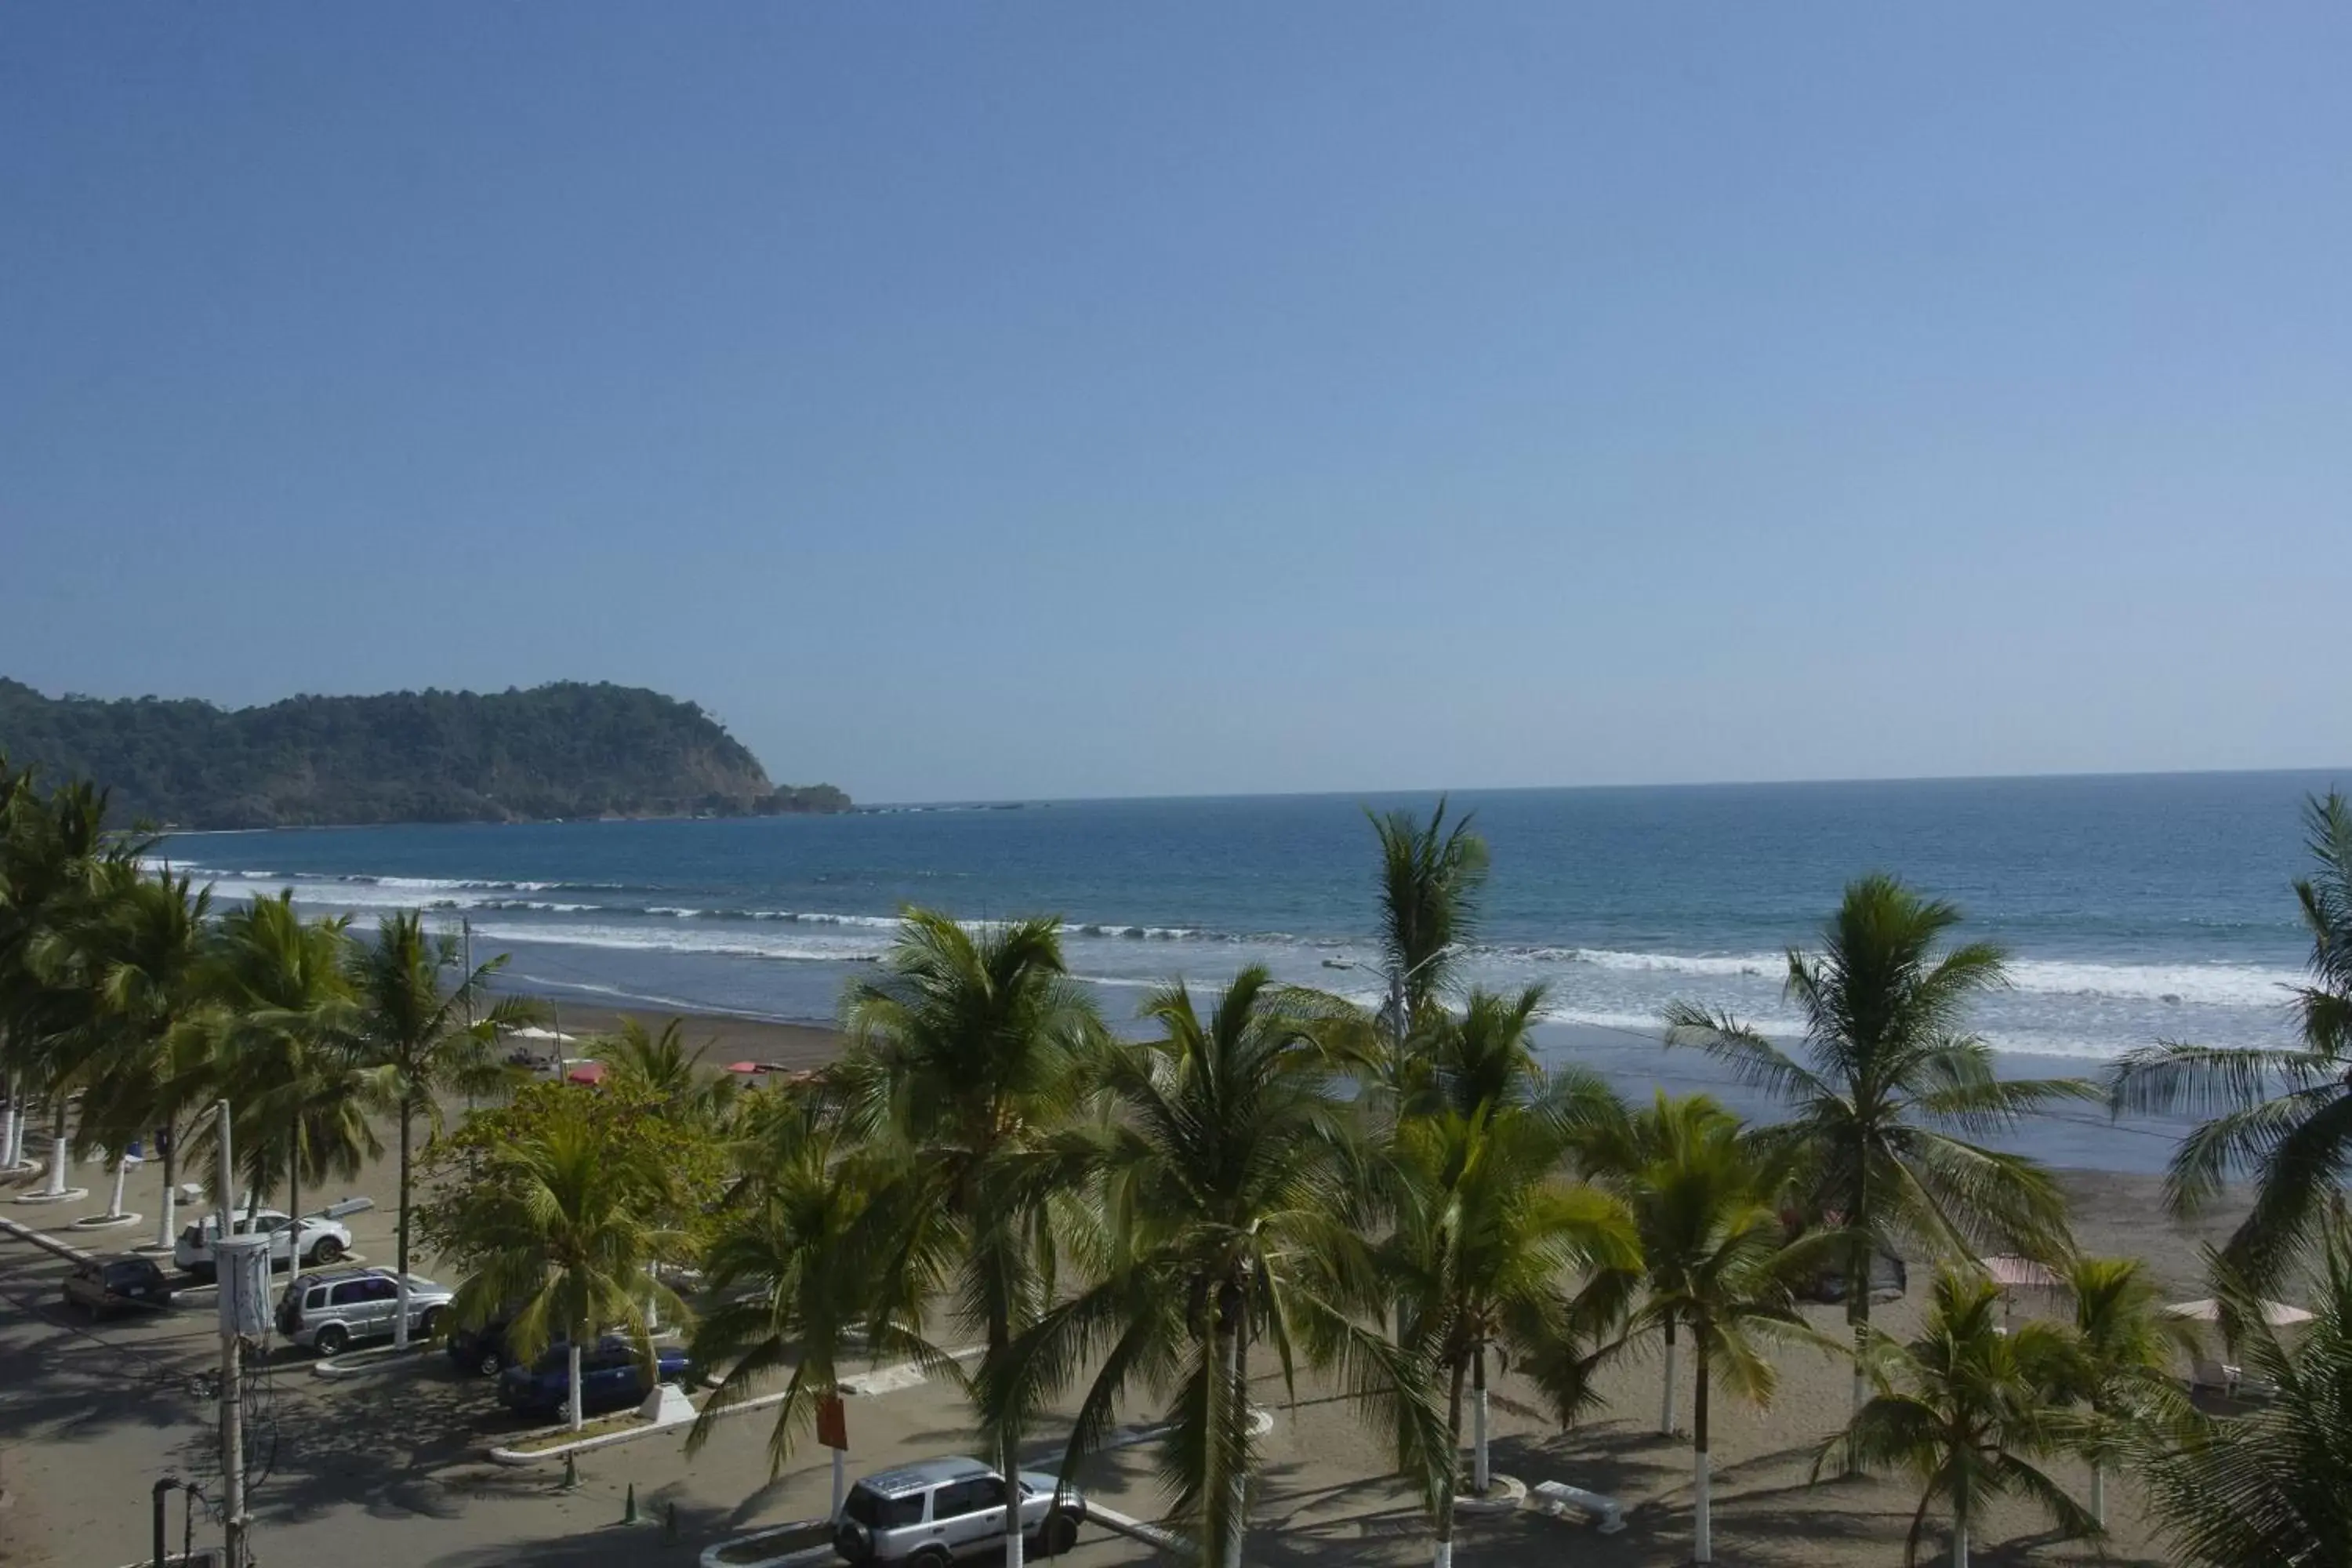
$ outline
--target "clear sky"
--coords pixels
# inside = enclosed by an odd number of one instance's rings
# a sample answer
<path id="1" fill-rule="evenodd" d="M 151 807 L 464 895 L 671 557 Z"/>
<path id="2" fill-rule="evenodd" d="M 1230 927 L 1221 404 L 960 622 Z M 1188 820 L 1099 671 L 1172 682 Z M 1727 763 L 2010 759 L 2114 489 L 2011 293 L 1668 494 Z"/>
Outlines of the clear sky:
<path id="1" fill-rule="evenodd" d="M 614 679 L 701 700 L 789 781 L 828 779 L 872 800 L 2352 763 L 2352 9 L 2343 5 L 1589 6 L 1112 5 L 9 5 L 0 12 L 0 671 L 46 689 L 263 701 L 291 693 Z"/>

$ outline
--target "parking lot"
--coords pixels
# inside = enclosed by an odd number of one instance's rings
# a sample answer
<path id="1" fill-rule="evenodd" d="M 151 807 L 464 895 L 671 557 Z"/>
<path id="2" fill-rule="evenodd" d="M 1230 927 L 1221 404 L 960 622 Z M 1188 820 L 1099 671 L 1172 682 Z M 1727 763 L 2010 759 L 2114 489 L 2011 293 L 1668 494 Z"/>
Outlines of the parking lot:
<path id="1" fill-rule="evenodd" d="M 779 1479 L 768 1479 L 766 1416 L 759 1411 L 728 1418 L 690 1462 L 675 1431 L 582 1456 L 577 1490 L 562 1490 L 561 1464 L 512 1468 L 487 1461 L 483 1449 L 532 1426 L 499 1407 L 487 1381 L 465 1374 L 437 1353 L 411 1367 L 333 1382 L 311 1375 L 311 1355 L 280 1343 L 258 1359 L 247 1393 L 247 1436 L 257 1560 L 279 1563 L 331 1563 L 364 1543 L 364 1560 L 446 1565 L 692 1563 L 702 1547 L 740 1531 L 824 1514 L 830 1500 L 827 1452 L 803 1447 Z M 143 1560 L 150 1549 L 149 1489 L 159 1476 L 180 1476 L 220 1495 L 210 1375 L 218 1362 L 211 1291 L 191 1291 L 168 1313 L 122 1313 L 94 1324 L 59 1300 L 68 1263 L 16 1238 L 0 1238 L 0 1479 L 12 1499 L 0 1514 L 0 1562 L 117 1566 Z M 961 1395 L 933 1382 L 851 1402 L 852 1474 L 970 1447 Z M 1145 1548 L 1090 1527 L 1066 1562 L 1082 1565 L 1145 1561 Z M 1122 1508 L 1156 1512 L 1118 1466 L 1105 1466 L 1102 1479 Z M 620 1524 L 633 1486 L 641 1523 Z M 217 1527 L 199 1519 L 196 1543 L 217 1541 Z M 173 1500 L 170 1535 L 180 1537 L 180 1500 Z"/>

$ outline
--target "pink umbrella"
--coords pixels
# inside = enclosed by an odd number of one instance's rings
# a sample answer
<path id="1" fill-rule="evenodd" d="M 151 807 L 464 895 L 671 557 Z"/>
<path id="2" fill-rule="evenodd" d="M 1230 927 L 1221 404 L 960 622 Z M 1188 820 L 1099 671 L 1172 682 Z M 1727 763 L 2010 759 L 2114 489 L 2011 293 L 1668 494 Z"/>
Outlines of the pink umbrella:
<path id="1" fill-rule="evenodd" d="M 753 1075 L 763 1070 L 759 1063 L 746 1060 L 729 1064 L 725 1070 L 734 1074 Z"/>
<path id="2" fill-rule="evenodd" d="M 571 1068 L 567 1075 L 569 1081 L 591 1086 L 600 1083 L 606 1071 L 604 1065 L 598 1062 L 587 1062 Z"/>

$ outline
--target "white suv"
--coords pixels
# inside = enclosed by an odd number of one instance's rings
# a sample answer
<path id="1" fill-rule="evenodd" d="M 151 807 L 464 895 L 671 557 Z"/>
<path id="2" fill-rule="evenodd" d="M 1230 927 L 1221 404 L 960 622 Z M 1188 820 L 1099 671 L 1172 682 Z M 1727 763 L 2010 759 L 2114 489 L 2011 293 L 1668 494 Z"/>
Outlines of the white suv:
<path id="1" fill-rule="evenodd" d="M 854 1564 L 910 1564 L 914 1568 L 945 1568 L 955 1559 L 997 1553 L 1004 1538 L 1004 1483 L 1000 1473 L 982 1460 L 958 1458 L 929 1460 L 868 1476 L 850 1490 L 835 1532 L 835 1554 Z M 1058 1556 L 1071 1550 L 1087 1507 L 1076 1488 L 1057 1487 L 1055 1477 L 1025 1470 L 1020 1474 L 1020 1519 L 1028 1548 L 1040 1556 Z"/>
<path id="2" fill-rule="evenodd" d="M 297 1222 L 279 1211 L 263 1209 L 249 1220 L 240 1212 L 233 1223 L 232 1235 L 261 1234 L 268 1238 L 268 1252 L 273 1270 L 292 1263 L 327 1265 L 338 1261 L 352 1248 L 352 1232 L 336 1221 L 308 1215 Z M 217 1235 L 217 1216 L 210 1215 L 183 1229 L 173 1249 L 175 1266 L 202 1280 L 215 1277 L 214 1242 Z"/>

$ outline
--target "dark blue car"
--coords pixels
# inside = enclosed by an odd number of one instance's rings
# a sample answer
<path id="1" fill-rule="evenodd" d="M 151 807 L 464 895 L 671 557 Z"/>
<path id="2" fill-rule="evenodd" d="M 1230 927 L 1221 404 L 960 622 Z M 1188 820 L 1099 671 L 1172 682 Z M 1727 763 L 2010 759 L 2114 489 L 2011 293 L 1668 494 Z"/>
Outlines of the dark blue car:
<path id="1" fill-rule="evenodd" d="M 583 1350 L 582 1360 L 583 1408 L 591 1411 L 618 1408 L 640 1403 L 649 1392 L 636 1348 L 625 1338 L 607 1335 Z M 511 1365 L 499 1373 L 499 1395 L 502 1403 L 519 1414 L 552 1415 L 567 1410 L 570 1389 L 567 1347 L 552 1347 L 531 1366 Z M 682 1347 L 656 1346 L 658 1381 L 665 1383 L 683 1382 L 690 1375 L 689 1361 Z"/>

